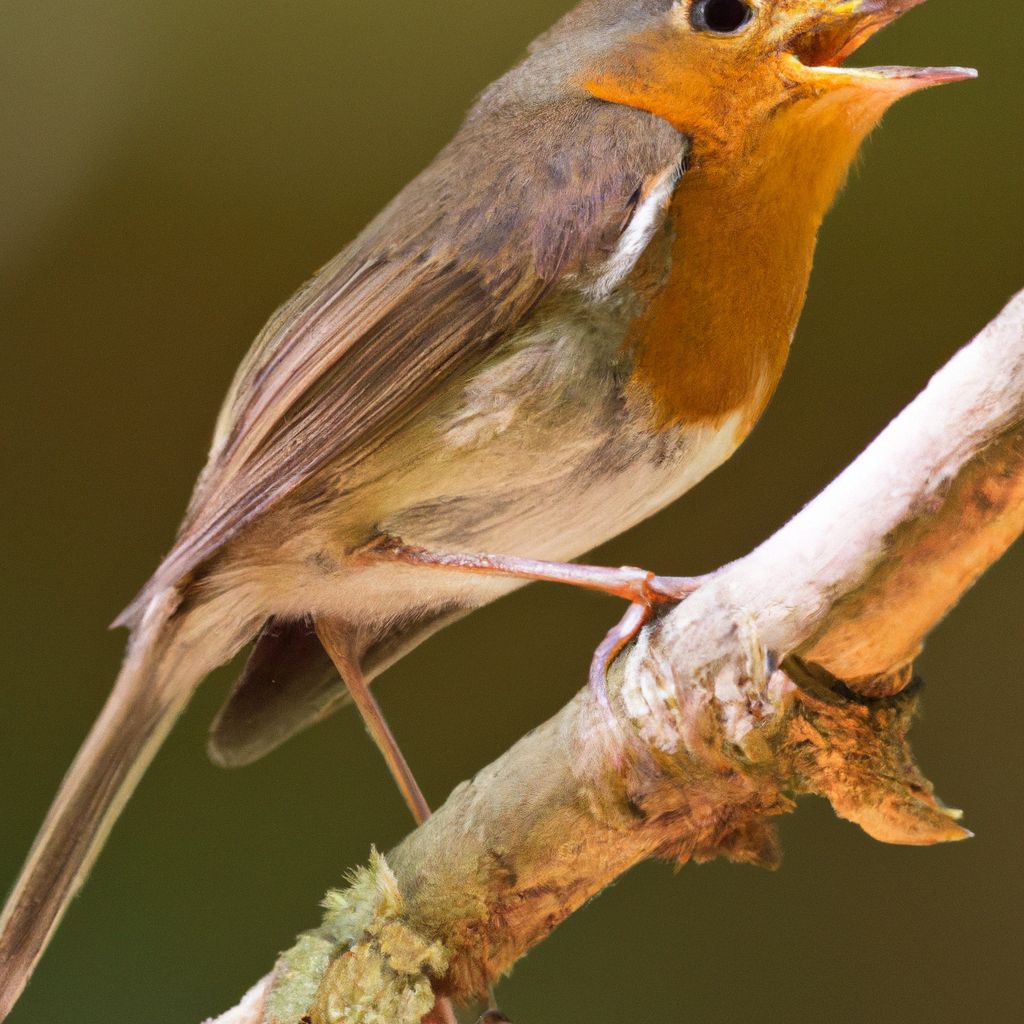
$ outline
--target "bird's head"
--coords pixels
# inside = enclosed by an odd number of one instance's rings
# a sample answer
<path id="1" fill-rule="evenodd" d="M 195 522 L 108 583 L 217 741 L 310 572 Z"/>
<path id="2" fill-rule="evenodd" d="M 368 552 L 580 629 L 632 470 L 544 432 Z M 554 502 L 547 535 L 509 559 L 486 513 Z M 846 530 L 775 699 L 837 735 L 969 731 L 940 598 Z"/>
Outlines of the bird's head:
<path id="1" fill-rule="evenodd" d="M 824 124 L 859 141 L 877 122 L 887 107 L 903 95 L 932 85 L 974 77 L 975 71 L 963 68 L 847 67 L 843 62 L 873 34 L 924 0 L 615 0 L 623 20 L 603 25 L 607 45 L 588 62 L 581 84 L 596 98 L 638 107 L 662 117 L 691 138 L 694 160 L 711 162 L 725 152 L 749 149 L 786 113 L 798 111 L 801 121 Z M 591 13 L 611 10 L 612 0 L 587 0 Z"/>

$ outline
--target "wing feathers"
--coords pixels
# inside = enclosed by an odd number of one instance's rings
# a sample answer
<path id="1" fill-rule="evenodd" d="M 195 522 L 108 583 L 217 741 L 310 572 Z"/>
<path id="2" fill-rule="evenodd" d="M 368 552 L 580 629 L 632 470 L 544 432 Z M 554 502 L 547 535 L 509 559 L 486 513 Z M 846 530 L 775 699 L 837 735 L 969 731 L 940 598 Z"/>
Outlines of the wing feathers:
<path id="1" fill-rule="evenodd" d="M 272 317 L 239 370 L 221 416 L 208 464 L 201 477 L 177 542 L 139 598 L 118 621 L 128 623 L 153 589 L 180 582 L 243 528 L 327 465 L 342 472 L 411 418 L 454 377 L 478 361 L 518 326 L 548 293 L 608 256 L 626 226 L 647 181 L 681 159 L 686 142 L 670 126 L 643 112 L 579 98 L 510 125 L 475 114 L 455 142 L 357 240 Z"/>

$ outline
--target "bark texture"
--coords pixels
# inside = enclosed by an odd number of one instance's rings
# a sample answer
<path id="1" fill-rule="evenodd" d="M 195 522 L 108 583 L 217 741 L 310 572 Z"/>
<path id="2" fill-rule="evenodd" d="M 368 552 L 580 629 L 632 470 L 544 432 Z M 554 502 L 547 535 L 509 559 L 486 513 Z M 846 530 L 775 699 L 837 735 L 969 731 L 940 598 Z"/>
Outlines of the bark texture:
<path id="1" fill-rule="evenodd" d="M 641 859 L 706 860 L 716 857 L 773 866 L 779 853 L 772 817 L 792 809 L 794 795 L 815 792 L 881 842 L 925 844 L 965 838 L 958 812 L 943 806 L 914 764 L 906 739 L 915 704 L 912 662 L 925 636 L 1024 529 L 1024 296 L 1021 292 L 975 340 L 955 356 L 855 462 L 783 528 L 746 557 L 723 568 L 690 598 L 660 612 L 609 671 L 610 712 L 586 691 L 454 792 L 440 810 L 384 858 L 376 854 L 343 891 L 329 895 L 323 925 L 306 935 L 220 1024 L 415 1024 L 446 1019 L 443 995 L 462 1002 L 480 993 L 580 905 Z"/>

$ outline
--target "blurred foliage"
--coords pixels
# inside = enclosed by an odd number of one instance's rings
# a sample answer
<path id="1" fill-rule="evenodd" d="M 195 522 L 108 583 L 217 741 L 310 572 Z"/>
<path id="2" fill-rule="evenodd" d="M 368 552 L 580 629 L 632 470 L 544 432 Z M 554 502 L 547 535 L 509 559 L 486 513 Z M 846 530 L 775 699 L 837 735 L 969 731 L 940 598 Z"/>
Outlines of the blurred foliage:
<path id="1" fill-rule="evenodd" d="M 6 0 L 0 85 L 0 309 L 4 503 L 3 682 L 0 692 L 0 880 L 12 880 L 61 776 L 115 676 L 123 638 L 104 629 L 170 543 L 232 370 L 270 310 L 358 230 L 445 142 L 474 94 L 518 57 L 528 40 L 564 10 L 563 0 L 441 0 L 437 2 L 190 0 Z M 919 665 L 928 683 L 915 741 L 922 763 L 979 837 L 951 848 L 882 848 L 813 802 L 783 824 L 787 861 L 777 875 L 714 864 L 674 876 L 668 866 L 644 865 L 565 925 L 499 988 L 503 1007 L 517 1022 L 634 1020 L 900 1022 L 1002 1019 L 1020 1007 L 1023 825 L 1021 744 L 1021 549 L 1015 550 L 985 579 L 934 637 Z M 860 63 L 976 64 L 981 80 L 912 97 L 889 115 L 826 227 L 790 370 L 761 427 L 728 466 L 674 507 L 599 551 L 597 559 L 690 574 L 715 567 L 758 542 L 822 487 L 1024 281 L 1022 9 L 992 0 L 934 0 L 867 46 Z M 232 676 L 222 671 L 205 687 L 146 778 L 11 1022 L 127 1020 L 183 1024 L 230 1005 L 317 914 L 316 901 L 376 844 L 385 850 L 409 828 L 402 805 L 354 715 L 339 716 L 250 769 L 226 774 L 204 760 L 204 731 Z M 448 630 L 391 671 L 379 689 L 395 730 L 434 801 L 563 703 L 582 684 L 590 649 L 620 609 L 600 598 L 536 585 Z"/>

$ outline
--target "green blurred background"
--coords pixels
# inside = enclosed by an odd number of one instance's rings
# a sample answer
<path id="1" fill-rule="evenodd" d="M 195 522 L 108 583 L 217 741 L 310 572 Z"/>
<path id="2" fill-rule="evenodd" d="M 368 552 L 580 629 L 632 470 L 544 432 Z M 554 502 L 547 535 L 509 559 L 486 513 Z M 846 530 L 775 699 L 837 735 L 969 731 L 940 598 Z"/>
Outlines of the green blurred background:
<path id="1" fill-rule="evenodd" d="M 565 10 L 565 0 L 242 2 L 238 0 L 5 0 L 0 85 L 0 319 L 3 335 L 3 679 L 0 704 L 0 887 L 12 881 L 56 786 L 116 674 L 124 637 L 105 628 L 170 543 L 232 370 L 271 309 L 350 238 L 447 140 L 474 94 L 518 57 L 528 40 Z M 782 823 L 787 862 L 774 874 L 720 864 L 674 872 L 646 863 L 563 926 L 500 986 L 501 1005 L 517 1021 L 989 1021 L 1015 1015 L 1022 1002 L 1021 614 L 1024 555 L 1019 547 L 996 567 L 930 641 L 920 666 L 928 684 L 915 747 L 946 800 L 965 808 L 974 841 L 936 850 L 881 847 L 813 800 Z M 1003 0 L 935 0 L 868 44 L 859 63 L 976 64 L 982 79 L 911 98 L 891 113 L 827 224 L 789 372 L 761 427 L 728 466 L 674 507 L 599 551 L 599 560 L 695 574 L 741 554 L 776 528 L 848 462 L 1024 281 L 1024 214 L 1021 203 L 1024 9 Z M 204 732 L 232 677 L 224 670 L 206 685 L 145 779 L 10 1023 L 130 1020 L 187 1024 L 232 1005 L 298 931 L 316 922 L 318 898 L 374 845 L 387 849 L 408 830 L 404 808 L 354 714 L 341 715 L 253 767 L 230 774 L 206 762 Z M 448 630 L 391 671 L 379 691 L 395 729 L 433 802 L 554 711 L 582 684 L 591 647 L 620 610 L 612 601 L 536 585 Z"/>

